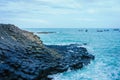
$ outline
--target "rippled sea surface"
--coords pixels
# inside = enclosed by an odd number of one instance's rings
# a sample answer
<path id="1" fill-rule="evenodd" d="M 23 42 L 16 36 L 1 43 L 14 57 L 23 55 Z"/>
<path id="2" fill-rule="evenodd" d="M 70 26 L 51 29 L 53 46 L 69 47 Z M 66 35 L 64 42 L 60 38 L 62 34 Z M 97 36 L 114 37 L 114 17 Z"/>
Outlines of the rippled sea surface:
<path id="1" fill-rule="evenodd" d="M 86 29 L 80 29 L 57 28 L 56 29 L 54 28 L 49 29 L 47 28 L 41 29 L 37 28 L 31 29 L 25 29 L 34 32 L 39 32 L 44 31 L 49 32 L 55 32 L 57 33 L 45 34 L 40 34 L 34 33 L 37 34 L 39 37 L 40 35 L 41 40 L 46 44 L 57 44 L 61 45 L 75 43 L 84 44 L 82 43 L 87 43 L 87 48 L 90 53 L 94 55 L 95 55 L 95 60 L 91 62 L 92 63 L 88 65 L 81 69 L 74 71 L 69 70 L 66 72 L 53 75 L 49 76 L 54 78 L 52 79 L 55 80 L 120 80 L 120 31 L 114 31 L 113 29 L 109 29 L 109 31 L 105 29 L 87 29 L 89 31 L 85 32 Z M 97 32 L 97 30 L 103 30 L 103 32 Z"/>

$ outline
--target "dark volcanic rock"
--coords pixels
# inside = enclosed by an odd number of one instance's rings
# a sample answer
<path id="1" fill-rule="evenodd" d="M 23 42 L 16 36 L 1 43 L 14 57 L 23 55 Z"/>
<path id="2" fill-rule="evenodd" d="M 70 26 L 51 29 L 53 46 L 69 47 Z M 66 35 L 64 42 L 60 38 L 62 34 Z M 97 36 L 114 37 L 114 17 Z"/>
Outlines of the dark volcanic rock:
<path id="1" fill-rule="evenodd" d="M 60 72 L 66 71 L 68 68 L 75 69 L 82 68 L 84 64 L 86 64 L 90 63 L 90 60 L 95 58 L 94 57 L 94 56 L 88 53 L 85 47 L 78 47 L 78 45 L 68 45 L 64 46 L 54 45 L 45 46 L 42 42 L 39 37 L 35 35 L 31 32 L 26 31 L 22 30 L 15 26 L 10 24 L 0 24 L 0 80 L 50 80 L 50 79 L 46 77 L 50 74 L 54 74 Z"/>
<path id="2" fill-rule="evenodd" d="M 69 45 L 47 45 L 47 47 L 51 48 L 58 52 L 60 53 L 58 54 L 62 54 L 60 55 L 65 56 L 60 59 L 62 60 L 59 60 L 59 67 L 60 65 L 62 69 L 64 65 L 65 69 L 67 66 L 67 70 L 68 68 L 72 69 L 76 69 L 84 67 L 82 66 L 85 65 L 89 64 L 91 59 L 94 60 L 94 56 L 88 53 L 87 49 L 83 47 L 78 44 L 71 44 Z"/>

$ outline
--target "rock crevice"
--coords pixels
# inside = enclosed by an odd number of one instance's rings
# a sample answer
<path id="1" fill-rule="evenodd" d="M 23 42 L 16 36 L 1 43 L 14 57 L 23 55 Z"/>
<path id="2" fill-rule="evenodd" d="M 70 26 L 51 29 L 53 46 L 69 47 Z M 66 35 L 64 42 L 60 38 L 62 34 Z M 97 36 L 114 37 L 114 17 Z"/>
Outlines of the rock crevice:
<path id="1" fill-rule="evenodd" d="M 38 36 L 33 34 L 32 32 L 27 32 L 29 31 L 22 30 L 15 26 L 10 24 L 0 24 L 0 79 L 3 80 L 50 80 L 50 79 L 46 77 L 51 74 L 55 74 L 57 73 L 66 71 L 69 68 L 74 69 L 78 69 L 83 67 L 83 64 L 89 64 L 90 62 L 90 60 L 94 59 L 94 56 L 88 53 L 86 48 L 82 47 L 78 47 L 78 45 L 67 45 L 63 46 L 57 45 L 44 45 L 43 43 Z"/>

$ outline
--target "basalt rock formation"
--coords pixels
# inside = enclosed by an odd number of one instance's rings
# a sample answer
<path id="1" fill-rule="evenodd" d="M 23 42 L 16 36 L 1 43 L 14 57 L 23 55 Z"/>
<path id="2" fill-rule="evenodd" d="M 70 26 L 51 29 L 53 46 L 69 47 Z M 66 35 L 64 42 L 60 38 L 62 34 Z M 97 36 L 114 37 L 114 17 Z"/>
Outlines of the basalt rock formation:
<path id="1" fill-rule="evenodd" d="M 0 80 L 52 80 L 46 76 L 48 76 L 48 75 L 66 71 L 69 68 L 73 69 L 77 69 L 82 68 L 84 64 L 89 64 L 90 62 L 90 60 L 94 59 L 94 56 L 88 53 L 87 49 L 83 47 L 79 47 L 79 46 L 74 44 L 70 45 L 61 46 L 57 45 L 44 45 L 38 36 L 33 34 L 32 32 L 27 32 L 29 31 L 22 30 L 15 26 L 10 24 L 0 24 Z"/>

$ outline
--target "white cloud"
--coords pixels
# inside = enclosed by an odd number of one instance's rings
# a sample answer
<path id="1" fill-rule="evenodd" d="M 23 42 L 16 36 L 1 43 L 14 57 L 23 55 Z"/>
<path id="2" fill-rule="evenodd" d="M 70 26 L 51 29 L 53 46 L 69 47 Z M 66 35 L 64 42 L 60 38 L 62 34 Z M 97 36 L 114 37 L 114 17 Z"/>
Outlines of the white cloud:
<path id="1" fill-rule="evenodd" d="M 42 24 L 40 23 L 45 24 L 49 24 L 49 21 L 40 19 L 32 19 L 28 18 L 30 19 L 21 18 L 17 20 L 19 21 L 26 22 L 35 23 L 39 23 Z"/>
<path id="2" fill-rule="evenodd" d="M 87 12 L 91 14 L 93 14 L 97 11 L 94 9 L 88 9 Z"/>
<path id="3" fill-rule="evenodd" d="M 37 24 L 35 23 L 42 25 L 40 24 L 49 25 L 51 24 L 56 25 L 59 23 L 63 24 L 64 26 L 65 22 L 70 25 L 74 24 L 74 22 L 69 21 L 77 17 L 77 19 L 76 20 L 85 22 L 92 21 L 90 22 L 100 23 L 96 21 L 98 20 L 98 19 L 102 21 L 102 20 L 105 21 L 105 20 L 108 21 L 103 23 L 105 24 L 113 21 L 113 23 L 118 22 L 120 21 L 117 19 L 120 14 L 120 8 L 119 10 L 120 5 L 120 1 L 118 0 L 83 0 L 48 0 L 16 0 L 0 0 L 0 22 L 6 22 L 4 21 L 18 23 L 17 21 L 24 22 L 30 22 L 30 24 Z M 114 19 L 111 21 L 109 20 Z"/>
<path id="4" fill-rule="evenodd" d="M 96 21 L 96 19 L 92 18 L 78 18 L 75 20 L 82 21 L 88 21 L 86 22 Z"/>

